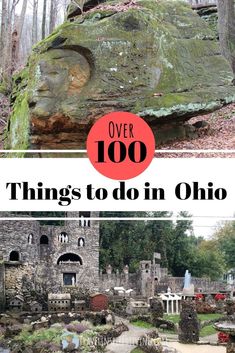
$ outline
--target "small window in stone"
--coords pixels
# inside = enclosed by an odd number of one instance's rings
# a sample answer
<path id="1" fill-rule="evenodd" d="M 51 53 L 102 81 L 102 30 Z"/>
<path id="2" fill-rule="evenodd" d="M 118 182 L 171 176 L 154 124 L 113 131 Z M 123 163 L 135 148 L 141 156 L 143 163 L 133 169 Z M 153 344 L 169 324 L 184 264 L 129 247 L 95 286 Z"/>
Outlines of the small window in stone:
<path id="1" fill-rule="evenodd" d="M 61 255 L 57 261 L 58 266 L 59 265 L 62 265 L 67 263 L 72 264 L 76 264 L 76 263 L 81 265 L 82 267 L 83 263 L 81 257 L 79 255 L 72 253 L 68 253 Z"/>
<path id="2" fill-rule="evenodd" d="M 65 232 L 61 232 L 59 236 L 58 237 L 58 241 L 61 243 L 68 243 L 69 242 L 69 238 L 67 233 Z"/>
<path id="3" fill-rule="evenodd" d="M 49 244 L 49 240 L 47 236 L 46 235 L 42 235 L 40 239 L 40 244 L 43 245 L 48 245 Z"/>
<path id="4" fill-rule="evenodd" d="M 21 261 L 20 260 L 20 255 L 18 251 L 13 251 L 10 253 L 9 260 L 15 262 Z"/>
<path id="5" fill-rule="evenodd" d="M 78 240 L 78 247 L 82 247 L 81 248 L 85 247 L 85 239 L 82 237 L 81 236 Z"/>
<path id="6" fill-rule="evenodd" d="M 63 276 L 63 285 L 66 286 L 74 286 L 76 282 L 76 273 L 64 273 Z"/>
<path id="7" fill-rule="evenodd" d="M 34 238 L 32 233 L 31 232 L 28 236 L 28 244 L 31 244 L 29 245 L 33 244 L 33 242 Z"/>
<path id="8" fill-rule="evenodd" d="M 91 223 L 89 218 L 91 217 L 91 213 L 89 212 L 79 212 L 79 218 L 80 218 L 79 222 L 79 226 L 82 227 L 90 227 Z"/>

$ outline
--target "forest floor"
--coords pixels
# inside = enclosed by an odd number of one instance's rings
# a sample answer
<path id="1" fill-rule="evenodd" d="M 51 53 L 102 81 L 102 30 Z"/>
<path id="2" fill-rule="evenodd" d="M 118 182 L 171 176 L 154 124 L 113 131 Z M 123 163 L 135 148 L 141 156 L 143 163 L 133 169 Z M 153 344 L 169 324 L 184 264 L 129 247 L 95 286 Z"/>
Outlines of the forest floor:
<path id="1" fill-rule="evenodd" d="M 235 104 L 231 104 L 211 114 L 198 116 L 189 120 L 189 124 L 193 124 L 199 121 L 205 121 L 208 123 L 208 127 L 199 131 L 199 137 L 192 139 L 187 139 L 179 141 L 176 141 L 162 145 L 157 149 L 170 151 L 166 153 L 156 153 L 156 157 L 161 158 L 188 157 L 198 158 L 201 157 L 225 157 L 230 158 L 235 157 L 235 153 L 230 152 L 226 153 L 219 153 L 215 151 L 222 150 L 231 150 L 235 151 Z M 214 150 L 215 152 L 209 153 L 195 153 L 191 150 Z M 190 150 L 190 154 L 182 151 L 183 152 L 172 153 L 171 150 Z"/>
<path id="2" fill-rule="evenodd" d="M 205 121 L 209 124 L 206 129 L 200 129 L 198 138 L 181 140 L 175 141 L 161 145 L 157 150 L 163 150 L 168 152 L 155 153 L 157 158 L 187 158 L 205 158 L 212 157 L 230 158 L 235 157 L 235 131 L 235 104 L 231 104 L 211 114 L 198 116 L 189 120 L 189 124 L 193 124 L 199 121 Z M 10 111 L 9 102 L 6 97 L 0 94 L 0 149 L 3 149 L 4 128 L 5 129 Z M 201 152 L 196 152 L 193 150 L 216 150 L 209 153 Z M 228 152 L 224 153 L 218 152 L 218 150 L 225 150 Z M 182 153 L 178 151 L 182 149 Z M 172 152 L 176 150 L 178 152 Z M 188 153 L 184 151 L 188 151 Z"/>

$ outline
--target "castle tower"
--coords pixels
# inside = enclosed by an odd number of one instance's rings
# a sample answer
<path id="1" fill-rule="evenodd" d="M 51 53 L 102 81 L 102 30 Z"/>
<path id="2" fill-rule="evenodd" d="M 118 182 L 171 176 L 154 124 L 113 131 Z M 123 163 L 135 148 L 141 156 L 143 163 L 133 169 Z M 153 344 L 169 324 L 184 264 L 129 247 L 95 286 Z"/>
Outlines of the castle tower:
<path id="1" fill-rule="evenodd" d="M 0 233 L 1 255 L 0 282 L 0 298 L 1 306 L 3 307 L 5 302 L 15 295 L 23 293 L 27 287 L 29 291 L 34 290 L 35 265 L 39 257 L 38 237 L 39 231 L 39 222 L 28 220 L 26 216 L 24 221 L 18 221 L 13 219 L 8 221 L 1 221 Z"/>
<path id="2" fill-rule="evenodd" d="M 154 295 L 154 287 L 153 274 L 153 270 L 151 261 L 141 261 L 140 264 L 140 287 L 141 295 L 145 297 L 150 297 Z"/>
<path id="3" fill-rule="evenodd" d="M 99 289 L 99 221 L 95 221 L 91 218 L 98 217 L 98 213 L 94 212 L 81 212 L 77 213 L 69 213 L 66 217 L 71 218 L 76 217 L 76 219 L 70 219 L 66 220 L 59 225 L 41 225 L 37 220 L 33 221 L 31 220 L 17 221 L 13 219 L 10 221 L 1 221 L 0 233 L 1 251 L 3 266 L 0 272 L 0 297 L 6 296 L 7 301 L 16 295 L 23 294 L 27 301 L 33 298 L 28 298 L 29 293 L 33 292 L 46 294 L 51 292 L 55 293 L 72 291 L 79 292 L 79 289 L 85 288 L 95 291 Z M 0 298 L 1 302 L 5 298 Z"/>
<path id="4" fill-rule="evenodd" d="M 67 214 L 68 220 L 65 221 L 63 226 L 48 227 L 52 234 L 50 238 L 51 246 L 49 262 L 52 270 L 50 275 L 51 291 L 69 291 L 74 288 L 79 289 L 85 288 L 87 289 L 98 290 L 99 280 L 99 222 L 91 219 L 98 216 L 98 212 L 73 212 Z"/>

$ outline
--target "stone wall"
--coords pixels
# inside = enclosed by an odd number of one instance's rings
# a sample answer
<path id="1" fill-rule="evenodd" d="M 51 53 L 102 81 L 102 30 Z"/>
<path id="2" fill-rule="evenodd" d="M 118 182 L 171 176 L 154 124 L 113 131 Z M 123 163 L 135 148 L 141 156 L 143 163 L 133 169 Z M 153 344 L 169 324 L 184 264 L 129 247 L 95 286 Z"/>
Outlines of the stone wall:
<path id="1" fill-rule="evenodd" d="M 32 222 L 27 220 L 23 221 L 9 220 L 11 221 L 1 221 L 0 233 L 1 249 L 1 255 L 4 261 L 7 262 L 9 261 L 10 254 L 13 250 L 19 252 L 20 256 L 20 262 L 25 263 L 33 264 L 38 259 L 39 255 L 39 249 L 38 245 L 39 241 L 38 237 L 40 233 L 40 227 L 38 222 Z M 28 237 L 31 233 L 33 236 L 32 244 L 28 244 Z"/>
<path id="2" fill-rule="evenodd" d="M 5 271 L 4 264 L 2 263 L 0 263 L 0 311 L 1 313 L 4 309 L 5 305 Z"/>
<path id="3" fill-rule="evenodd" d="M 72 289 L 64 285 L 64 275 L 73 274 L 75 279 L 74 287 L 78 292 L 82 287 L 94 291 L 99 289 L 99 222 L 91 221 L 87 226 L 76 220 L 66 221 L 64 226 L 40 226 L 39 222 L 30 220 L 20 221 L 10 220 L 12 221 L 1 221 L 0 235 L 1 247 L 1 255 L 5 266 L 5 270 L 0 268 L 0 295 L 4 287 L 2 283 L 5 281 L 6 295 L 7 303 L 13 297 L 18 294 L 23 294 L 27 303 L 42 293 L 46 294 L 50 292 L 57 293 Z M 78 261 L 60 261 L 61 256 L 69 254 L 76 257 L 80 260 Z M 61 234 L 66 234 L 67 242 L 62 242 L 60 238 Z M 11 258 L 12 251 L 19 253 L 19 258 Z M 79 239 L 83 239 L 85 246 L 79 246 Z M 42 237 L 48 240 L 48 244 L 42 244 Z M 95 212 L 92 216 L 96 216 Z"/>
<path id="4" fill-rule="evenodd" d="M 30 302 L 31 298 L 31 293 L 35 292 L 35 268 L 32 264 L 22 265 L 12 265 L 8 263 L 5 266 L 5 292 L 6 302 L 8 303 L 10 299 L 16 295 L 23 295 L 26 302 Z"/>
<path id="5" fill-rule="evenodd" d="M 140 277 L 138 273 L 132 273 L 126 274 L 122 273 L 116 274 L 117 273 L 114 273 L 110 274 L 100 274 L 100 290 L 102 291 L 106 291 L 104 290 L 116 287 L 123 287 L 126 289 L 132 289 L 138 292 L 140 289 Z"/>
<path id="6" fill-rule="evenodd" d="M 224 284 L 220 282 L 214 281 L 212 281 L 208 278 L 200 278 L 192 277 L 192 283 L 195 287 L 195 291 L 198 291 L 198 289 L 202 289 L 203 292 L 219 292 L 220 290 L 224 290 Z M 184 277 L 167 277 L 163 279 L 162 280 L 162 284 L 165 284 L 165 286 L 169 286 L 171 288 L 172 292 L 181 292 L 183 288 L 184 281 Z"/>

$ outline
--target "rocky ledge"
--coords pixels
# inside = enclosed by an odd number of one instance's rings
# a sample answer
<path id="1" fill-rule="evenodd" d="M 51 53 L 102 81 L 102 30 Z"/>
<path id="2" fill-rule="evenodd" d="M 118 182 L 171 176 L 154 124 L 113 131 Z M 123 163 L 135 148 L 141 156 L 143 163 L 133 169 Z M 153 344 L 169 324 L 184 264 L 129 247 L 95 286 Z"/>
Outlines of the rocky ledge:
<path id="1" fill-rule="evenodd" d="M 152 128 L 156 136 L 156 144 L 187 134 L 194 134 L 192 130 L 185 129 L 185 122 L 193 116 L 213 111 L 235 100 L 235 88 L 231 83 L 233 76 L 229 65 L 221 55 L 216 35 L 191 7 L 183 2 L 163 0 L 133 0 L 129 2 L 106 2 L 61 25 L 55 32 L 35 47 L 26 68 L 16 77 L 12 99 L 14 103 L 13 110 L 8 126 L 6 148 L 17 149 L 73 149 L 84 148 L 88 132 L 95 121 L 105 114 L 114 111 L 130 111 L 143 117 Z"/>

